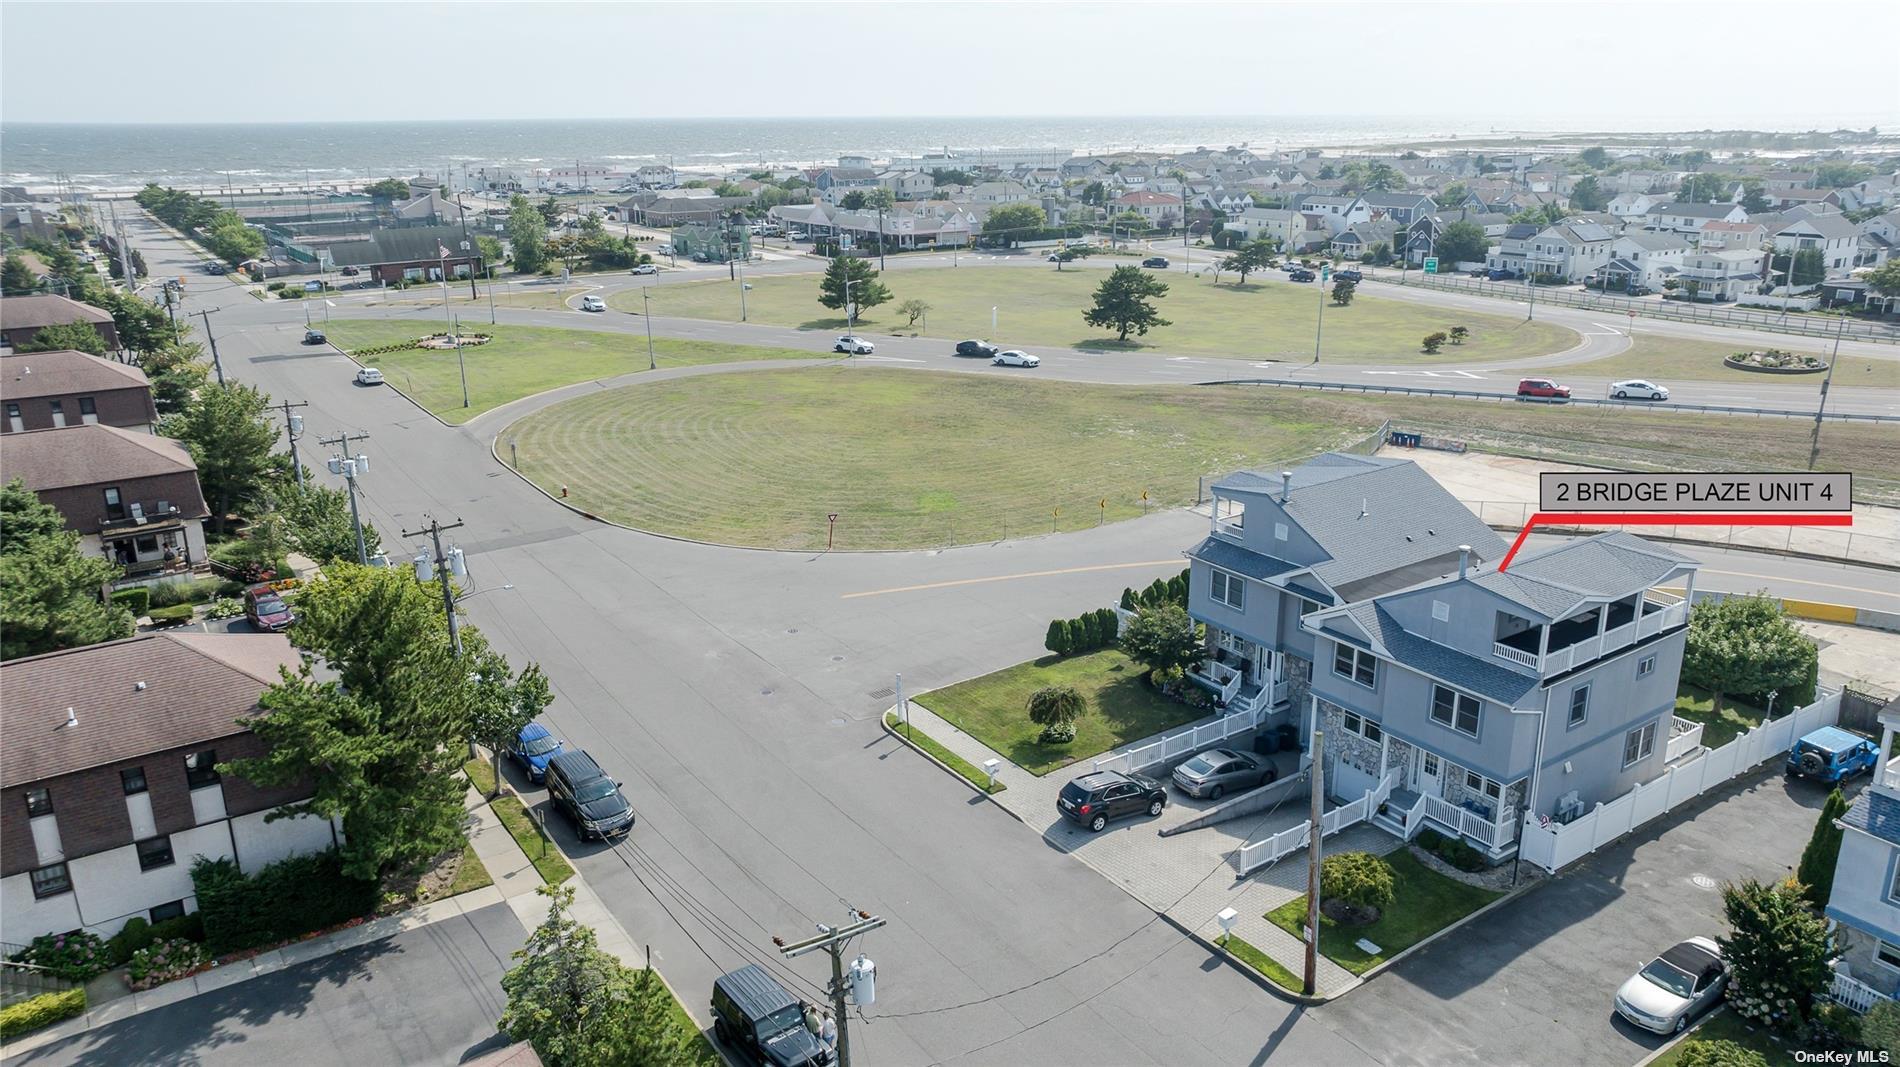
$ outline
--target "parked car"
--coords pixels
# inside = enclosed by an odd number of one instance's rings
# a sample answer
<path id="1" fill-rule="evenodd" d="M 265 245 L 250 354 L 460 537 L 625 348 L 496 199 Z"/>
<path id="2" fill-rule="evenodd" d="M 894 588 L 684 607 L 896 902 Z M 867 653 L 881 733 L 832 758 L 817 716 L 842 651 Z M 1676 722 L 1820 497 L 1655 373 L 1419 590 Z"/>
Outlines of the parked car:
<path id="1" fill-rule="evenodd" d="M 1569 399 L 1571 394 L 1570 388 L 1545 378 L 1523 378 L 1518 384 L 1516 395 L 1520 398 L 1563 400 Z"/>
<path id="2" fill-rule="evenodd" d="M 1315 281 L 1317 276 L 1313 271 L 1301 268 L 1289 272 L 1288 277 L 1289 281 L 1300 283 L 1306 283 Z"/>
<path id="3" fill-rule="evenodd" d="M 530 722 L 520 730 L 515 740 L 507 748 L 507 755 L 521 765 L 531 781 L 539 783 L 545 780 L 549 761 L 563 751 L 563 742 L 553 736 L 547 728 L 536 722 Z"/>
<path id="4" fill-rule="evenodd" d="M 875 348 L 873 343 L 854 335 L 839 336 L 834 344 L 834 352 L 853 354 L 871 354 Z"/>
<path id="5" fill-rule="evenodd" d="M 803 241 L 808 239 L 806 232 L 799 230 L 792 230 L 786 235 L 789 240 L 796 241 Z"/>
<path id="6" fill-rule="evenodd" d="M 1612 383 L 1609 388 L 1610 396 L 1616 399 L 1637 399 L 1663 401 L 1669 400 L 1669 392 L 1666 387 L 1641 379 L 1631 379 Z"/>
<path id="7" fill-rule="evenodd" d="M 206 264 L 204 269 L 208 274 L 217 275 L 223 275 L 229 272 L 226 264 L 214 261 Z"/>
<path id="8" fill-rule="evenodd" d="M 326 343 L 327 339 L 325 334 L 320 330 L 312 328 L 306 330 L 302 343 L 306 345 L 321 344 Z"/>
<path id="9" fill-rule="evenodd" d="M 1508 269 L 1498 268 L 1494 268 L 1485 271 L 1485 277 L 1492 281 L 1511 280 L 1515 280 L 1518 276 L 1517 272 Z"/>
<path id="10" fill-rule="evenodd" d="M 1718 1003 L 1728 980 L 1728 968 L 1718 945 L 1707 937 L 1694 937 L 1665 951 L 1622 985 L 1615 996 L 1615 1011 L 1632 1024 L 1655 1033 L 1671 1034 L 1683 1031 L 1694 1016 Z"/>
<path id="11" fill-rule="evenodd" d="M 1172 775 L 1173 786 L 1190 797 L 1219 800 L 1229 791 L 1237 792 L 1255 788 L 1277 779 L 1277 770 L 1265 760 L 1252 754 L 1217 748 L 1200 753 L 1175 768 Z"/>
<path id="12" fill-rule="evenodd" d="M 275 633 L 286 631 L 295 621 L 295 615 L 279 593 L 266 584 L 259 584 L 246 589 L 243 599 L 245 618 L 260 631 Z"/>
<path id="13" fill-rule="evenodd" d="M 1166 269 L 1170 265 L 1169 260 L 1164 257 L 1155 256 L 1147 258 L 1142 261 L 1142 266 L 1148 268 L 1153 268 Z"/>
<path id="14" fill-rule="evenodd" d="M 657 267 L 653 264 L 647 263 L 638 265 L 630 269 L 631 275 L 653 275 L 657 274 Z"/>
<path id="15" fill-rule="evenodd" d="M 1110 770 L 1090 773 L 1074 779 L 1063 787 L 1058 798 L 1058 811 L 1064 817 L 1095 832 L 1101 832 L 1111 820 L 1145 812 L 1152 816 L 1159 816 L 1167 804 L 1166 790 L 1159 782 L 1146 776 Z"/>
<path id="16" fill-rule="evenodd" d="M 1363 281 L 1363 275 L 1360 270 L 1352 268 L 1336 270 L 1333 274 L 1333 278 L 1349 281 L 1356 284 Z"/>
<path id="17" fill-rule="evenodd" d="M 779 1067 L 819 1067 L 833 1062 L 833 1056 L 804 1025 L 804 1005 L 758 964 L 750 964 L 715 979 L 711 1000 L 715 1040 L 748 1061 Z"/>
<path id="18" fill-rule="evenodd" d="M 370 367 L 364 367 L 357 371 L 354 378 L 355 382 L 360 385 L 371 386 L 384 384 L 384 376 L 378 368 Z"/>
<path id="19" fill-rule="evenodd" d="M 324 282 L 314 280 L 303 283 L 303 290 L 308 293 L 322 292 L 324 288 Z"/>
<path id="20" fill-rule="evenodd" d="M 954 349 L 957 356 L 989 358 L 996 356 L 1000 350 L 998 346 L 993 345 L 981 340 L 972 339 L 959 342 Z"/>
<path id="21" fill-rule="evenodd" d="M 1876 743 L 1834 725 L 1820 728 L 1799 739 L 1786 756 L 1786 773 L 1788 777 L 1809 777 L 1831 784 L 1838 784 L 1853 776 L 1874 770 L 1878 762 L 1879 752 Z"/>
<path id="22" fill-rule="evenodd" d="M 577 750 L 556 755 L 548 760 L 545 776 L 551 803 L 571 818 L 581 839 L 596 838 L 602 840 L 627 833 L 635 821 L 633 809 L 620 790 L 618 782 L 606 775 L 592 757 L 584 751 Z"/>
<path id="23" fill-rule="evenodd" d="M 604 312 L 608 309 L 605 301 L 601 297 L 594 295 L 587 295 L 582 298 L 580 308 L 585 312 Z"/>
<path id="24" fill-rule="evenodd" d="M 1030 368 L 1039 366 L 1040 362 L 1039 357 L 1017 350 L 1005 350 L 998 353 L 992 360 L 993 365 L 1002 366 L 1014 366 Z"/>
<path id="25" fill-rule="evenodd" d="M 1061 262 L 1062 260 L 1060 254 L 1051 252 L 1045 258 L 1045 262 Z"/>
<path id="26" fill-rule="evenodd" d="M 360 268 L 353 266 L 346 266 L 340 269 L 340 274 L 344 276 L 356 276 L 360 274 Z"/>

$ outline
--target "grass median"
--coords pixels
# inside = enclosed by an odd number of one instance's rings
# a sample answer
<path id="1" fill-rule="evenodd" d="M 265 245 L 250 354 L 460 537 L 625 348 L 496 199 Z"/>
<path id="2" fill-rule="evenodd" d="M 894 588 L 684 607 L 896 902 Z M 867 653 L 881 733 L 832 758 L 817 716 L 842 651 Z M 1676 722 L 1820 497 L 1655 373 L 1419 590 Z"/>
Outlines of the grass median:
<path id="1" fill-rule="evenodd" d="M 1321 322 L 1319 285 L 1254 280 L 1243 286 L 1226 274 L 1221 283 L 1179 271 L 1154 273 L 1171 287 L 1155 304 L 1172 324 L 1124 342 L 1083 322 L 1082 315 L 1107 272 L 1095 269 L 1044 270 L 1026 267 L 904 270 L 881 276 L 893 299 L 859 315 L 858 330 L 871 334 L 900 332 L 950 338 L 983 337 L 1005 346 L 1031 344 L 1093 349 L 1149 350 L 1250 359 L 1311 360 L 1316 326 L 1323 327 L 1325 359 L 1345 363 L 1441 364 L 1513 359 L 1561 351 L 1579 343 L 1578 335 L 1564 326 L 1383 298 L 1362 286 L 1350 306 L 1327 305 Z M 845 329 L 845 316 L 818 304 L 819 274 L 753 276 L 745 307 L 748 321 L 831 331 Z M 736 281 L 713 281 L 656 287 L 651 293 L 653 315 L 740 321 L 740 293 Z M 1469 340 L 1431 357 L 1420 350 L 1424 335 L 1456 326 L 1470 330 Z M 636 313 L 642 305 L 639 290 L 628 290 L 609 297 L 609 307 Z M 931 308 L 914 326 L 896 305 L 919 298 Z"/>
<path id="2" fill-rule="evenodd" d="M 1685 1062 L 1686 1046 L 1689 1041 L 1729 1041 L 1761 1055 L 1769 1067 L 1791 1067 L 1798 1062 L 1793 1050 L 1766 1028 L 1744 1019 L 1732 1010 L 1722 1009 L 1707 1016 L 1680 1040 L 1649 1062 L 1649 1067 L 1677 1067 Z"/>
<path id="3" fill-rule="evenodd" d="M 1740 370 L 1724 365 L 1724 357 L 1740 352 L 1756 350 L 1756 346 L 1687 339 L 1639 330 L 1631 332 L 1632 347 L 1618 356 L 1553 369 L 1559 380 L 1566 374 L 1603 377 L 1612 379 L 1645 378 L 1667 385 L 1676 381 L 1717 381 L 1725 384 L 1776 387 L 1805 386 L 1818 392 L 1824 373 L 1785 375 Z M 1844 353 L 1837 362 L 1832 388 L 1851 387 L 1900 388 L 1900 350 L 1891 359 Z M 1829 353 L 1825 343 L 1813 338 L 1790 338 L 1788 343 L 1772 345 L 1783 350 L 1828 359 Z M 1690 394 L 1678 390 L 1676 398 L 1689 403 L 1696 402 Z"/>
<path id="4" fill-rule="evenodd" d="M 1321 915 L 1320 953 L 1357 976 L 1362 974 L 1504 895 L 1456 881 L 1426 867 L 1402 847 L 1384 857 L 1394 872 L 1395 900 L 1375 922 L 1361 926 L 1347 926 Z M 1265 914 L 1267 919 L 1296 938 L 1301 937 L 1306 918 L 1307 900 L 1302 895 Z M 1367 952 L 1356 943 L 1363 940 L 1378 946 L 1378 952 Z"/>
<path id="5" fill-rule="evenodd" d="M 1301 994 L 1305 991 L 1303 979 L 1279 963 L 1262 950 L 1236 935 L 1224 934 L 1216 939 L 1216 943 L 1231 955 L 1290 992 Z"/>
<path id="6" fill-rule="evenodd" d="M 894 713 L 886 712 L 884 722 L 897 734 L 965 778 L 978 789 L 991 794 L 1002 792 L 1008 787 L 999 781 L 992 787 L 987 774 L 913 726 L 902 722 Z"/>
<path id="7" fill-rule="evenodd" d="M 546 883 L 559 884 L 573 875 L 573 869 L 559 849 L 540 833 L 533 816 L 519 798 L 509 794 L 491 801 L 491 808 L 526 855 Z"/>

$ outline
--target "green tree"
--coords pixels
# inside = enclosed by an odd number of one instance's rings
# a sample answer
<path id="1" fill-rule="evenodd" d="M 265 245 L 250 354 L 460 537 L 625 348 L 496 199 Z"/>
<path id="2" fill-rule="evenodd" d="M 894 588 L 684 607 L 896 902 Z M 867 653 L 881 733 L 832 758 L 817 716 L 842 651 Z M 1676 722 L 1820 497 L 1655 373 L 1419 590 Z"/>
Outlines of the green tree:
<path id="1" fill-rule="evenodd" d="M 545 218 L 524 195 L 516 194 L 511 199 L 506 228 L 516 270 L 525 273 L 537 273 L 546 262 L 545 244 L 549 226 Z"/>
<path id="2" fill-rule="evenodd" d="M 160 416 L 173 415 L 183 411 L 208 376 L 209 369 L 202 361 L 205 349 L 198 342 L 182 341 L 141 355 L 140 364 L 152 386 L 155 406 Z"/>
<path id="3" fill-rule="evenodd" d="M 217 258 L 234 265 L 261 255 L 267 245 L 263 234 L 244 221 L 242 217 L 231 211 L 220 211 L 208 226 L 199 228 L 202 242 Z"/>
<path id="4" fill-rule="evenodd" d="M 498 654 L 493 654 L 479 669 L 501 670 L 503 675 L 473 687 L 469 707 L 469 738 L 489 750 L 495 788 L 490 792 L 491 797 L 499 793 L 501 781 L 500 756 L 505 747 L 515 741 L 521 730 L 551 704 L 553 697 L 550 684 L 537 664 L 531 664 L 512 678 L 506 676 L 507 662 Z"/>
<path id="5" fill-rule="evenodd" d="M 1822 164 L 1816 167 L 1811 185 L 1819 190 L 1854 185 L 1874 175 L 1873 167 L 1862 164 L 1842 162 L 1831 162 Z"/>
<path id="6" fill-rule="evenodd" d="M 16 347 L 19 352 L 30 352 L 68 350 L 82 351 L 97 356 L 104 356 L 106 349 L 105 340 L 89 322 L 73 322 L 45 326 L 36 331 L 31 339 Z"/>
<path id="7" fill-rule="evenodd" d="M 1713 203 L 1723 196 L 1732 180 L 1715 173 L 1703 172 L 1691 174 L 1685 177 L 1678 191 L 1678 200 L 1697 203 Z"/>
<path id="8" fill-rule="evenodd" d="M 1900 296 L 1900 258 L 1890 258 L 1886 263 L 1865 275 L 1870 291 L 1889 297 Z"/>
<path id="9" fill-rule="evenodd" d="M 1682 1043 L 1674 1061 L 1678 1067 L 1769 1067 L 1764 1054 L 1727 1039 L 1690 1038 Z"/>
<path id="10" fill-rule="evenodd" d="M 1239 274 L 1239 285 L 1244 285 L 1250 273 L 1267 269 L 1280 248 L 1276 239 L 1261 237 L 1244 244 L 1232 255 L 1221 261 L 1219 269 Z"/>
<path id="11" fill-rule="evenodd" d="M 1422 350 L 1430 355 L 1438 353 L 1448 338 L 1446 333 L 1442 331 L 1436 331 L 1425 336 L 1422 341 Z"/>
<path id="12" fill-rule="evenodd" d="M 345 491 L 330 488 L 307 480 L 302 489 L 292 485 L 277 488 L 273 493 L 272 508 L 284 521 L 286 538 L 289 545 L 320 564 L 355 561 L 357 557 L 355 532 Z M 380 539 L 372 523 L 364 522 L 363 527 L 365 546 L 369 555 L 374 556 L 381 552 Z"/>
<path id="13" fill-rule="evenodd" d="M 1379 911 L 1391 906 L 1395 898 L 1395 879 L 1393 869 L 1384 859 L 1365 851 L 1351 851 L 1324 857 L 1321 866 L 1321 899 L 1337 901 L 1351 910 L 1363 921 L 1373 921 Z"/>
<path id="14" fill-rule="evenodd" d="M 1089 257 L 1097 251 L 1093 245 L 1079 244 L 1068 244 L 1056 253 L 1058 272 L 1069 262 Z"/>
<path id="15" fill-rule="evenodd" d="M 1164 602 L 1142 608 L 1137 615 L 1123 630 L 1120 641 L 1122 651 L 1152 671 L 1186 670 L 1199 664 L 1206 656 L 1199 627 L 1178 604 Z"/>
<path id="16" fill-rule="evenodd" d="M 1364 188 L 1368 191 L 1387 191 L 1404 188 L 1406 182 L 1402 173 L 1387 163 L 1375 162 L 1365 169 Z"/>
<path id="17" fill-rule="evenodd" d="M 1332 299 L 1335 304 L 1342 307 L 1350 305 L 1354 296 L 1355 284 L 1350 279 L 1336 278 L 1332 290 Z"/>
<path id="18" fill-rule="evenodd" d="M 1608 197 L 1600 188 L 1597 178 L 1593 175 L 1586 175 L 1574 184 L 1569 197 L 1571 208 L 1576 211 L 1597 212 L 1604 210 L 1608 203 Z"/>
<path id="19" fill-rule="evenodd" d="M 1086 698 L 1072 685 L 1041 687 L 1030 695 L 1026 704 L 1028 715 L 1032 722 L 1043 727 L 1040 740 L 1046 743 L 1066 743 L 1074 740 L 1077 722 L 1088 710 Z"/>
<path id="20" fill-rule="evenodd" d="M 931 305 L 927 302 L 918 298 L 912 298 L 899 303 L 896 308 L 897 312 L 907 317 L 907 325 L 914 327 L 920 317 L 926 317 Z"/>
<path id="21" fill-rule="evenodd" d="M 1118 330 L 1118 341 L 1126 341 L 1131 330 L 1143 336 L 1152 328 L 1171 325 L 1170 321 L 1160 316 L 1153 301 L 1166 295 L 1170 287 L 1153 274 L 1134 266 L 1117 266 L 1099 285 L 1094 295 L 1093 306 L 1083 312 L 1084 322 L 1093 327 Z"/>
<path id="22" fill-rule="evenodd" d="M 1886 1000 L 1877 1004 L 1863 1016 L 1860 1035 L 1862 1043 L 1868 1048 L 1885 1053 L 1889 1056 L 1888 1062 L 1900 1062 L 1900 1001 Z"/>
<path id="23" fill-rule="evenodd" d="M 1106 201 L 1106 189 L 1104 183 L 1100 181 L 1092 181 L 1085 186 L 1081 198 L 1083 203 L 1094 206 L 1102 206 Z"/>
<path id="24" fill-rule="evenodd" d="M 878 279 L 878 273 L 867 260 L 839 254 L 831 259 L 821 279 L 819 303 L 828 309 L 843 310 L 850 304 L 856 304 L 859 319 L 865 310 L 886 302 L 892 298 L 890 291 Z"/>
<path id="25" fill-rule="evenodd" d="M 558 199 L 550 193 L 540 204 L 535 205 L 535 209 L 541 216 L 545 224 L 551 229 L 559 226 L 561 221 L 562 209 Z"/>
<path id="26" fill-rule="evenodd" d="M 1449 332 L 1451 343 L 1455 345 L 1462 345 L 1467 338 L 1469 334 L 1468 328 L 1464 326 L 1453 326 Z"/>
<path id="27" fill-rule="evenodd" d="M 152 352 L 173 342 L 171 323 L 162 307 L 131 293 L 123 291 L 110 291 L 101 294 L 97 300 L 91 301 L 112 315 L 120 343 L 124 347 L 140 353 Z"/>
<path id="28" fill-rule="evenodd" d="M 1693 171 L 1708 163 L 1712 158 L 1711 153 L 1706 150 L 1696 149 L 1683 153 L 1680 161 L 1684 167 Z"/>
<path id="29" fill-rule="evenodd" d="M 844 194 L 838 201 L 840 208 L 849 211 L 858 211 L 864 209 L 866 202 L 865 192 L 853 190 Z"/>
<path id="30" fill-rule="evenodd" d="M 475 236 L 475 243 L 485 265 L 492 267 L 501 263 L 505 254 L 504 246 L 499 238 L 484 234 Z"/>
<path id="31" fill-rule="evenodd" d="M 895 194 L 889 189 L 881 186 L 867 191 L 864 198 L 864 204 L 867 209 L 872 210 L 882 209 L 888 211 L 895 206 Z"/>
<path id="32" fill-rule="evenodd" d="M 269 396 L 250 386 L 233 381 L 200 387 L 182 414 L 163 420 L 161 431 L 185 444 L 198 468 L 199 483 L 212 509 L 212 531 L 221 535 L 229 530 L 232 517 L 258 515 L 267 506 L 274 476 L 282 473 L 282 466 L 271 454 L 279 433 L 268 419 Z"/>
<path id="33" fill-rule="evenodd" d="M 40 279 L 19 255 L 8 253 L 0 267 L 0 290 L 9 295 L 16 295 L 36 292 L 40 286 Z"/>
<path id="34" fill-rule="evenodd" d="M 1605 148 L 1601 146 L 1594 146 L 1585 149 L 1579 153 L 1579 160 L 1592 169 L 1600 170 L 1609 166 L 1610 158 Z"/>
<path id="35" fill-rule="evenodd" d="M 100 589 L 118 575 L 119 569 L 106 559 L 82 553 L 79 534 L 66 528 L 62 515 L 52 506 L 43 503 L 17 478 L 0 486 L 0 562 L 0 659 L 9 659 L 131 636 L 134 618 L 122 605 L 101 601 Z"/>
<path id="36" fill-rule="evenodd" d="M 409 185 L 405 180 L 393 177 L 378 180 L 367 185 L 363 191 L 374 200 L 383 201 L 406 200 L 410 195 Z"/>
<path id="37" fill-rule="evenodd" d="M 1067 655 L 1071 650 L 1069 642 L 1069 629 L 1066 620 L 1057 619 L 1050 622 L 1045 639 L 1045 648 L 1057 656 Z"/>
<path id="38" fill-rule="evenodd" d="M 1827 796 L 1809 841 L 1802 854 L 1795 876 L 1802 887 L 1805 898 L 1816 908 L 1824 908 L 1829 900 L 1836 864 L 1845 832 L 1834 823 L 1847 812 L 1849 804 L 1837 787 Z"/>
<path id="39" fill-rule="evenodd" d="M 1777 884 L 1764 884 L 1751 879 L 1721 889 L 1729 933 L 1716 939 L 1732 972 L 1726 996 L 1731 1007 L 1745 1018 L 1785 1032 L 1797 1032 L 1813 1013 L 1815 999 L 1831 982 L 1829 937 L 1825 921 L 1808 907 L 1798 883 L 1790 880 Z"/>
<path id="40" fill-rule="evenodd" d="M 1466 182 L 1459 180 L 1447 184 L 1436 199 L 1447 208 L 1459 206 L 1469 197 L 1469 191 Z"/>
<path id="41" fill-rule="evenodd" d="M 1744 178 L 1743 183 L 1743 195 L 1739 203 L 1750 216 L 1768 213 L 1772 209 L 1764 192 L 1762 180 L 1756 178 Z"/>
<path id="42" fill-rule="evenodd" d="M 1046 215 L 1039 205 L 1019 202 L 1001 205 L 993 210 L 983 221 L 982 235 L 1002 243 L 1013 239 L 1028 239 L 1046 226 Z"/>
<path id="43" fill-rule="evenodd" d="M 1366 258 L 1375 265 L 1382 266 L 1388 265 L 1392 262 L 1393 256 L 1390 246 L 1385 242 L 1376 242 L 1369 251 Z"/>
<path id="44" fill-rule="evenodd" d="M 1714 713 L 1719 714 L 1725 697 L 1731 694 L 1759 695 L 1778 689 L 1785 698 L 1783 706 L 1790 706 L 1796 692 L 1812 678 L 1819 658 L 1815 644 L 1787 617 L 1781 601 L 1758 594 L 1706 600 L 1691 609 L 1681 679 L 1712 692 Z"/>
<path id="45" fill-rule="evenodd" d="M 1468 222 L 1454 222 L 1445 226 L 1432 246 L 1434 253 L 1442 263 L 1455 264 L 1462 262 L 1476 262 L 1485 260 L 1489 247 L 1489 243 L 1482 226 Z"/>

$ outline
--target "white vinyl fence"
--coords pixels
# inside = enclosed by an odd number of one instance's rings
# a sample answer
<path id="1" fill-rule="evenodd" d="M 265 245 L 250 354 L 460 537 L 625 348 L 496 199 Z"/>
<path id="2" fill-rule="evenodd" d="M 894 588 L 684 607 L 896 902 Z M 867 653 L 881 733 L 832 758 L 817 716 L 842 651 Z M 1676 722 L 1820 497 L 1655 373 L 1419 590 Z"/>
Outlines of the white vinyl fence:
<path id="1" fill-rule="evenodd" d="M 1538 825 L 1536 818 L 1527 812 L 1520 845 L 1521 858 L 1553 872 L 1766 760 L 1787 752 L 1800 737 L 1817 728 L 1837 723 L 1842 697 L 1837 690 L 1784 717 L 1759 725 L 1718 748 L 1671 768 L 1661 776 L 1597 807 L 1569 824 Z"/>
<path id="2" fill-rule="evenodd" d="M 1310 840 L 1310 822 L 1303 823 L 1264 839 L 1242 845 L 1230 855 L 1239 875 L 1247 875 L 1290 853 L 1306 847 Z M 1321 818 L 1322 838 L 1369 819 L 1387 799 L 1395 786 L 1395 775 L 1389 774 L 1358 799 L 1324 812 Z"/>
<path id="3" fill-rule="evenodd" d="M 1141 771 L 1148 767 L 1187 757 L 1204 748 L 1256 727 L 1264 714 L 1264 708 L 1257 708 L 1245 710 L 1167 735 L 1147 744 L 1123 750 L 1093 761 L 1094 770 Z"/>

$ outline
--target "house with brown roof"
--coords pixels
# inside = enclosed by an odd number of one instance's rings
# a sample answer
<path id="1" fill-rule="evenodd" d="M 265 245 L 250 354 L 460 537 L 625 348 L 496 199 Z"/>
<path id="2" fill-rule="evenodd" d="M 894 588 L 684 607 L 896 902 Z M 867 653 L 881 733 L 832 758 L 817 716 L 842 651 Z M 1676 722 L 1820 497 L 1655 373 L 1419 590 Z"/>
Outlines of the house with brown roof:
<path id="1" fill-rule="evenodd" d="M 100 423 L 142 433 L 154 432 L 157 416 L 148 379 L 140 368 L 71 350 L 0 355 L 0 403 L 4 403 L 4 419 L 0 421 L 0 434 Z"/>
<path id="2" fill-rule="evenodd" d="M 7 707 L 0 753 L 0 926 L 7 942 L 24 943 L 39 935 L 84 929 L 109 937 L 134 916 L 156 921 L 197 910 L 189 871 L 196 857 L 233 860 L 247 872 L 287 857 L 331 848 L 340 833 L 329 820 L 307 816 L 266 821 L 271 811 L 309 796 L 308 787 L 265 788 L 216 769 L 221 762 L 265 754 L 266 744 L 240 722 L 259 713 L 259 697 L 299 656 L 280 634 L 152 634 L 14 660 L 0 666 Z"/>
<path id="3" fill-rule="evenodd" d="M 82 550 L 111 559 L 126 568 L 129 576 L 183 571 L 208 563 L 203 524 L 210 514 L 198 481 L 196 465 L 183 445 L 173 439 L 102 424 L 92 424 L 0 434 L 0 468 L 8 479 L 18 478 L 45 503 L 60 511 L 68 527 L 80 533 Z"/>
<path id="4" fill-rule="evenodd" d="M 88 323 L 100 334 L 108 350 L 118 351 L 121 347 L 111 315 L 96 307 L 58 295 L 41 294 L 36 295 L 0 297 L 0 348 L 15 350 L 29 343 L 40 330 L 49 326 L 80 322 Z"/>

